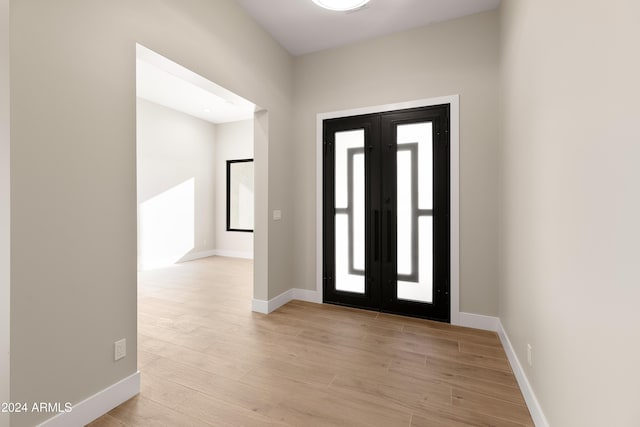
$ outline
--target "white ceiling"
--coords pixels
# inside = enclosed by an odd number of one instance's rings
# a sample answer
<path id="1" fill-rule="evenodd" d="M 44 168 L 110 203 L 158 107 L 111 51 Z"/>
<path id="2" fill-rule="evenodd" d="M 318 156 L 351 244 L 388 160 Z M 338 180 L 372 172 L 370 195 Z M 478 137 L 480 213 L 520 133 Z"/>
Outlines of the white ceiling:
<path id="1" fill-rule="evenodd" d="M 216 84 L 143 46 L 137 44 L 136 77 L 136 90 L 137 96 L 160 105 L 188 114 L 213 123 L 224 123 L 250 119 L 254 116 L 255 105 Z"/>
<path id="2" fill-rule="evenodd" d="M 309 0 L 236 0 L 256 21 L 293 55 L 300 55 L 347 44 L 379 36 L 423 26 L 436 22 L 440 22 L 494 9 L 500 4 L 500 0 L 372 0 L 364 7 L 352 12 L 339 12 L 324 10 Z"/>

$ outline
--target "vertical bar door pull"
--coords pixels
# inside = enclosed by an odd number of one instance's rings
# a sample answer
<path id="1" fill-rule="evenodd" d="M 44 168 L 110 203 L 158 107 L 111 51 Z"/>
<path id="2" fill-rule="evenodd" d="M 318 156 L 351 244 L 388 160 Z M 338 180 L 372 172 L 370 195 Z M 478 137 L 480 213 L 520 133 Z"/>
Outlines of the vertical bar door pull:
<path id="1" fill-rule="evenodd" d="M 388 210 L 387 213 L 387 262 L 392 262 L 392 241 L 393 237 L 392 222 L 392 214 L 391 210 Z"/>
<path id="2" fill-rule="evenodd" d="M 375 210 L 374 213 L 374 261 L 378 261 L 379 257 L 380 246 L 379 237 L 380 219 L 379 217 L 380 215 L 378 210 Z"/>

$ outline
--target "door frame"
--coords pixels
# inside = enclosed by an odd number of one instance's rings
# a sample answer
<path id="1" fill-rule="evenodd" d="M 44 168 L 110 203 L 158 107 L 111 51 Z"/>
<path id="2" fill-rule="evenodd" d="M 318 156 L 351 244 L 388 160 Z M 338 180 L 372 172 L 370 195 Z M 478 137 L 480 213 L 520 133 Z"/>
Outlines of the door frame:
<path id="1" fill-rule="evenodd" d="M 460 282 L 459 235 L 459 191 L 459 94 L 442 97 L 423 99 L 399 103 L 321 113 L 316 115 L 316 293 L 316 301 L 323 302 L 323 295 L 323 190 L 323 121 L 329 119 L 393 111 L 421 107 L 425 107 L 446 104 L 450 104 L 450 243 L 450 320 L 452 325 L 460 325 L 460 310 L 459 303 L 460 293 L 459 286 Z"/>

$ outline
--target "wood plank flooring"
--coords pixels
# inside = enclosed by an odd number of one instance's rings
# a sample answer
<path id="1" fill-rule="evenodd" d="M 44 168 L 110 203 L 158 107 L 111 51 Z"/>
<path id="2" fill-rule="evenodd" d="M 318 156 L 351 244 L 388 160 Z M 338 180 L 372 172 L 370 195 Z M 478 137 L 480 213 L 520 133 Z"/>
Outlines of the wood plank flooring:
<path id="1" fill-rule="evenodd" d="M 498 338 L 494 333 L 374 312 L 293 301 L 268 316 L 250 312 L 252 272 L 252 261 L 213 257 L 139 274 L 138 364 L 142 377 L 142 393 L 92 423 L 90 427 L 177 426 L 368 426 L 444 427 L 477 426 L 511 427 L 534 426 Z"/>

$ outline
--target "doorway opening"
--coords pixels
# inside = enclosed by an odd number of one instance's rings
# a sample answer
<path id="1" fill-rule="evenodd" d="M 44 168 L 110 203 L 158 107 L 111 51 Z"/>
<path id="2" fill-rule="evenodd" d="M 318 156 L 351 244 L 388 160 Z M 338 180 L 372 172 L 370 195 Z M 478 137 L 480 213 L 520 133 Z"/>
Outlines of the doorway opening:
<path id="1" fill-rule="evenodd" d="M 449 105 L 436 106 L 326 120 L 324 124 L 324 297 L 326 302 L 449 321 L 449 207 Z"/>
<path id="2" fill-rule="evenodd" d="M 226 229 L 228 192 L 226 168 L 227 161 L 254 158 L 254 115 L 257 107 L 252 103 L 166 58 L 142 46 L 137 44 L 136 69 L 137 123 L 138 257 L 138 267 L 140 271 L 170 266 L 178 263 L 217 255 L 249 259 L 253 258 L 253 233 L 239 233 Z M 242 184 L 243 203 L 236 207 L 243 210 L 240 214 L 246 221 L 253 222 L 253 173 Z"/>
<path id="3" fill-rule="evenodd" d="M 318 160 L 317 195 L 319 209 L 317 218 L 317 290 L 322 296 L 323 301 L 445 321 L 460 324 L 459 299 L 459 101 L 457 95 L 319 114 L 317 118 L 317 156 Z M 439 155 L 438 166 L 433 169 L 440 182 L 448 182 L 448 194 L 440 190 L 432 195 L 440 207 L 439 213 L 422 205 L 424 197 L 415 181 L 424 180 L 424 169 L 413 163 L 421 161 L 415 145 L 419 140 L 399 140 L 411 133 L 407 131 L 433 126 L 442 127 L 443 122 L 448 129 L 448 155 Z M 343 152 L 337 162 L 335 155 L 327 157 L 327 130 L 342 140 Z M 434 111 L 439 108 L 449 109 L 440 125 L 430 119 L 417 117 L 426 111 Z M 431 222 L 433 247 L 414 230 L 427 229 L 425 222 Z M 354 143 L 358 129 L 364 129 L 362 150 L 348 144 Z M 439 253 L 439 259 L 429 257 L 433 264 L 420 255 L 427 247 Z M 336 193 L 336 170 L 342 171 L 346 181 Z M 433 268 L 432 282 L 422 280 L 420 272 L 426 272 Z M 426 133 L 433 137 L 432 143 L 437 143 L 438 133 L 433 127 Z M 337 284 L 338 270 L 343 274 L 342 286 Z M 437 215 L 448 216 L 448 221 L 436 220 Z M 362 220 L 359 225 L 353 220 L 359 214 Z M 347 197 L 346 205 L 335 197 Z M 349 276 L 360 283 L 348 283 Z M 380 169 L 379 173 L 371 175 L 373 169 Z M 337 262 L 346 265 L 337 270 Z M 327 163 L 332 164 L 333 170 L 327 170 Z M 335 194 L 326 195 L 329 187 Z M 344 285 L 357 285 L 355 290 Z M 343 228 L 338 234 L 336 224 Z M 400 198 L 408 202 L 399 205 Z M 361 212 L 351 212 L 349 206 Z M 407 113 L 415 117 L 401 117 Z M 362 119 L 369 124 L 355 122 Z M 355 202 L 359 198 L 362 209 Z M 337 251 L 344 252 L 338 258 Z"/>

